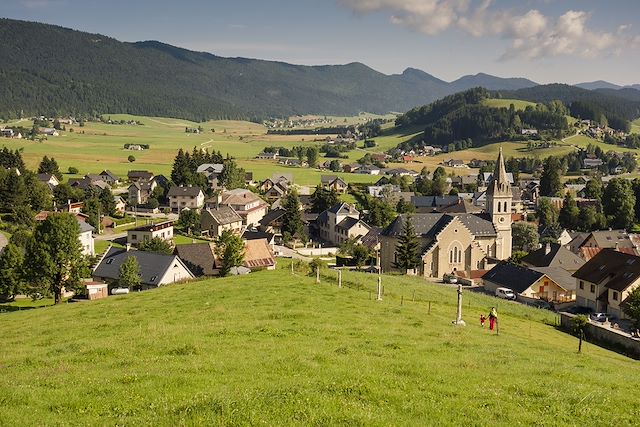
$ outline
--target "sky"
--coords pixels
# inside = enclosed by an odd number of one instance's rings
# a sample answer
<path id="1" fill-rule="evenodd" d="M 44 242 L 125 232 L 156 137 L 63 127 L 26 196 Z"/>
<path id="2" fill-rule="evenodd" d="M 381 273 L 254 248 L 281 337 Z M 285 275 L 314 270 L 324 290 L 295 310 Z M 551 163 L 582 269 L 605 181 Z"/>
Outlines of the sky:
<path id="1" fill-rule="evenodd" d="M 540 83 L 562 82 L 569 83 L 603 80 L 623 84 L 640 84 L 640 0 L 180 0 L 0 0 L 0 17 L 48 23 L 113 37 L 122 41 L 157 40 L 189 49 L 209 52 L 221 56 L 258 58 L 310 65 L 361 62 L 385 74 L 401 73 L 407 67 L 417 68 L 449 82 L 464 75 L 482 72 L 503 77 L 525 77 Z"/>

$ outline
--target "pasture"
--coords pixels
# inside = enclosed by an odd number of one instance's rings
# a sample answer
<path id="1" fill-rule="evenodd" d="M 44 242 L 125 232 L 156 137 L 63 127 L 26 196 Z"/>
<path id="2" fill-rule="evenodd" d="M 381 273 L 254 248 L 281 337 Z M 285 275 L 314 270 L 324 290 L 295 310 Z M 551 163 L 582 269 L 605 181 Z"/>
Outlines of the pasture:
<path id="1" fill-rule="evenodd" d="M 483 104 L 489 107 L 498 108 L 509 108 L 512 103 L 516 110 L 524 110 L 528 106 L 535 106 L 537 103 L 522 100 L 512 99 L 487 99 L 483 101 Z"/>
<path id="2" fill-rule="evenodd" d="M 336 286 L 335 272 L 324 271 L 321 285 L 299 271 L 292 277 L 284 260 L 281 270 L 177 285 L 91 302 L 0 314 L 3 345 L 0 349 L 0 382 L 0 425 L 133 425 L 499 425 L 635 425 L 640 414 L 636 399 L 640 367 L 635 361 L 586 343 L 577 355 L 577 339 L 555 329 L 555 314 L 468 292 L 464 293 L 464 327 L 454 327 L 456 290 L 415 278 L 383 275 L 385 294 L 381 303 L 370 298 L 377 276 L 352 272 L 343 274 L 344 289 Z M 481 328 L 476 318 L 496 304 L 501 318 L 499 336 Z"/>

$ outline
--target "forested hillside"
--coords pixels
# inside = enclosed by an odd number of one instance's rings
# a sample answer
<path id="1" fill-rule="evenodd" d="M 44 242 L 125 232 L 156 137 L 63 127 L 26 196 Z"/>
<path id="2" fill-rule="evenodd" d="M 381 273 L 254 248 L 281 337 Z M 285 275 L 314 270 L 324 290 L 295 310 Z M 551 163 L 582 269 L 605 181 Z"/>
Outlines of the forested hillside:
<path id="1" fill-rule="evenodd" d="M 166 116 L 197 120 L 220 118 L 249 119 L 302 114 L 352 115 L 363 111 L 378 113 L 407 110 L 461 90 L 481 85 L 478 81 L 485 83 L 492 89 L 514 89 L 536 85 L 525 79 L 503 79 L 486 75 L 468 76 L 450 84 L 419 70 L 409 69 L 398 75 L 385 75 L 359 63 L 331 66 L 300 66 L 277 62 L 238 58 L 223 58 L 208 53 L 194 52 L 154 41 L 133 43 L 124 43 L 105 36 L 81 32 L 50 25 L 5 19 L 0 20 L 0 117 L 35 114 L 122 113 L 152 116 Z"/>
<path id="2" fill-rule="evenodd" d="M 594 120 L 617 129 L 629 131 L 631 121 L 640 117 L 640 92 L 630 88 L 618 90 L 604 89 L 592 91 L 572 86 L 560 84 L 550 84 L 510 91 L 499 91 L 502 97 L 545 103 L 558 100 L 568 106 L 572 115 L 579 118 Z"/>
<path id="3" fill-rule="evenodd" d="M 534 107 L 530 106 L 521 111 L 512 108 L 496 108 L 484 105 L 481 102 L 489 97 L 490 92 L 482 88 L 475 88 L 467 91 L 448 96 L 431 104 L 415 108 L 398 118 L 395 125 L 401 128 L 411 126 L 424 126 L 423 136 L 403 144 L 405 148 L 418 148 L 423 145 L 434 145 L 441 146 L 453 144 L 455 149 L 461 149 L 506 139 L 513 140 L 520 138 L 522 129 L 531 128 L 537 129 L 540 133 L 533 137 L 540 137 L 540 134 L 547 133 L 559 138 L 568 130 L 567 109 L 561 102 L 551 102 L 547 104 L 539 104 Z"/>

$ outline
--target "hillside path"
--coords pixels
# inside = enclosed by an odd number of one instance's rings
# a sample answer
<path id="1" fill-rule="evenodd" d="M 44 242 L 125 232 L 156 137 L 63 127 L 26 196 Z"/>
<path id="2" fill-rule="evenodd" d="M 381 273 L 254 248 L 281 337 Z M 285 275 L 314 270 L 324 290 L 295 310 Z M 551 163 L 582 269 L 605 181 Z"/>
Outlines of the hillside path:
<path id="1" fill-rule="evenodd" d="M 0 233 L 0 250 L 1 252 L 8 243 L 8 240 L 6 236 L 4 234 Z"/>

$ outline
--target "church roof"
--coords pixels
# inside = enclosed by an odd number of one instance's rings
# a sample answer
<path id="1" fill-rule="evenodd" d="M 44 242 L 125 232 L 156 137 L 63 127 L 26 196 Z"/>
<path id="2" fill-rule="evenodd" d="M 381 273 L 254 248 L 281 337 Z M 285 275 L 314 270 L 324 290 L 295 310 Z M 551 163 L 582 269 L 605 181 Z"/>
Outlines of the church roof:
<path id="1" fill-rule="evenodd" d="M 413 214 L 411 217 L 411 222 L 414 227 L 416 234 L 421 237 L 433 238 L 449 224 L 456 216 L 468 230 L 475 236 L 496 236 L 497 234 L 493 225 L 490 221 L 478 215 L 470 214 L 461 214 L 457 215 L 437 213 L 428 213 L 424 214 Z M 382 235 L 391 237 L 400 236 L 405 222 L 408 215 L 399 215 L 382 233 Z"/>

